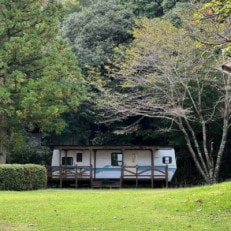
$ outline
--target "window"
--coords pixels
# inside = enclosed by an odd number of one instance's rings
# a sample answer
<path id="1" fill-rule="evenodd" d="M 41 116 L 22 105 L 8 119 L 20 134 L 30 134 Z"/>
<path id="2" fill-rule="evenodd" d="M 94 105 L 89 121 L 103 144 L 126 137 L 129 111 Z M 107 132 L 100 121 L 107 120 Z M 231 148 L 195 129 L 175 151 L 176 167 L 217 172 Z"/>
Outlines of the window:
<path id="1" fill-rule="evenodd" d="M 111 156 L 111 165 L 114 166 L 121 166 L 122 164 L 122 154 L 120 153 L 112 153 Z"/>
<path id="2" fill-rule="evenodd" d="M 166 164 L 171 164 L 172 162 L 172 157 L 168 156 L 164 156 L 166 157 L 163 157 L 163 163 Z"/>
<path id="3" fill-rule="evenodd" d="M 82 162 L 82 153 L 78 153 L 77 152 L 76 157 L 77 162 Z"/>
<path id="4" fill-rule="evenodd" d="M 73 158 L 71 157 L 62 157 L 62 165 L 73 165 Z"/>

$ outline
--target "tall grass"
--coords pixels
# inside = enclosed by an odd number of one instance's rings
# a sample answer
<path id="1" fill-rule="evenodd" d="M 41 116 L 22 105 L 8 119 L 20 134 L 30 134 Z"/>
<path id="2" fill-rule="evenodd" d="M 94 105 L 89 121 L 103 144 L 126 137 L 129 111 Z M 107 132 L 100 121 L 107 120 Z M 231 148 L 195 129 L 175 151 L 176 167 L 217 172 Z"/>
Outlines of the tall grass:
<path id="1" fill-rule="evenodd" d="M 231 183 L 223 183 L 212 186 L 206 186 L 188 189 L 138 189 L 104 190 L 43 190 L 28 192 L 18 192 L 4 191 L 0 192 L 0 231 L 14 230 L 23 231 L 31 230 L 52 231 L 63 231 L 67 230 L 78 231 L 88 231 L 92 230 L 109 231 L 146 231 L 151 230 L 162 231 L 201 230 L 227 231 L 231 230 Z"/>

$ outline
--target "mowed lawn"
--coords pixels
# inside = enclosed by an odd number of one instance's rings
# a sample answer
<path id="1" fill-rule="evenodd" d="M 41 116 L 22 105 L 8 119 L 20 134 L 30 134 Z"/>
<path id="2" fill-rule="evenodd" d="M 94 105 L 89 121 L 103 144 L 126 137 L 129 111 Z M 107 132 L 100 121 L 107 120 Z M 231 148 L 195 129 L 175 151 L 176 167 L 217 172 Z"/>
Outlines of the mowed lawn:
<path id="1" fill-rule="evenodd" d="M 25 231 L 30 230 L 53 231 L 63 231 L 67 230 L 80 231 L 89 230 L 111 231 L 115 230 L 122 231 L 138 231 L 153 230 L 159 231 L 163 230 L 170 231 L 193 230 L 197 231 L 202 230 L 227 231 L 231 231 L 231 183 L 224 183 L 216 185 L 182 189 L 126 189 L 104 190 L 76 190 L 52 189 L 22 192 L 0 191 L 0 231 L 13 230 Z"/>

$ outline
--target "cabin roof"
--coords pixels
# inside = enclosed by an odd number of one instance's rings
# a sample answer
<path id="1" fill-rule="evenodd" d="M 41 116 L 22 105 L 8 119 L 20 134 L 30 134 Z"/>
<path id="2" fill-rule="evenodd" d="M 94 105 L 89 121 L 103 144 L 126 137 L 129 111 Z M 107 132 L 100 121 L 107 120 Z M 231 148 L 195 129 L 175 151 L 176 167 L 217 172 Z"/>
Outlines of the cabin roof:
<path id="1" fill-rule="evenodd" d="M 229 73 L 231 73 L 231 61 L 228 62 L 222 65 L 222 70 L 227 71 Z"/>
<path id="2" fill-rule="evenodd" d="M 231 74 L 231 61 L 229 61 L 227 62 L 222 64 L 216 69 L 222 72 L 227 74 Z"/>
<path id="3" fill-rule="evenodd" d="M 154 146 L 135 146 L 131 145 L 123 146 L 125 145 L 119 146 L 121 145 L 109 146 L 92 146 L 94 145 L 87 146 L 65 145 L 58 146 L 60 145 L 56 146 L 54 146 L 54 149 L 65 150 L 119 150 L 117 149 L 126 150 L 148 150 L 152 149 L 156 150 L 161 149 L 172 149 L 172 147 L 168 147 Z"/>

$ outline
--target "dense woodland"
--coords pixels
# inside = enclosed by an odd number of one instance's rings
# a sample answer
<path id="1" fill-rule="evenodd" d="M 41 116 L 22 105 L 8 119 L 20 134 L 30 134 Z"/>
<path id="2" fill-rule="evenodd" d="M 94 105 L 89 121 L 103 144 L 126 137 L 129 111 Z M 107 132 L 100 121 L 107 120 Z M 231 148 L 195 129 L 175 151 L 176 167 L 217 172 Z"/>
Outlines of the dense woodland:
<path id="1" fill-rule="evenodd" d="M 213 183 L 231 178 L 230 126 L 231 107 L 230 74 L 221 70 L 221 66 L 231 60 L 231 2 L 227 0 L 196 1 L 186 0 L 31 0 L 12 1 L 0 0 L 0 158 L 0 162 L 50 164 L 51 149 L 54 144 L 83 145 L 151 145 L 176 147 L 178 170 L 175 181 L 184 184 Z M 35 137 L 41 138 L 41 142 Z"/>

